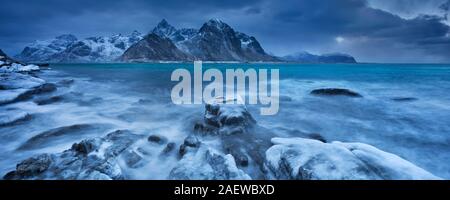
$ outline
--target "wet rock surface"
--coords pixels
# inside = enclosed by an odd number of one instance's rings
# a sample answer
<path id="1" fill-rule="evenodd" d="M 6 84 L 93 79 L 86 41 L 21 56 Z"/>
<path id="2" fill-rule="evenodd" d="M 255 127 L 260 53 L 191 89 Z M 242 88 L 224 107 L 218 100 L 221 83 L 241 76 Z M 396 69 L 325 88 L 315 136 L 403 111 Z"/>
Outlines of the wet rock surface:
<path id="1" fill-rule="evenodd" d="M 194 126 L 194 130 L 199 133 L 208 135 L 229 135 L 243 133 L 247 132 L 250 129 L 256 124 L 256 122 L 244 105 L 240 103 L 238 99 L 230 99 L 218 98 L 214 102 L 205 104 L 205 111 L 204 120 L 198 123 Z"/>
<path id="2" fill-rule="evenodd" d="M 167 155 L 173 151 L 176 147 L 176 144 L 173 142 L 171 142 L 167 144 L 163 150 L 160 155 Z"/>
<path id="3" fill-rule="evenodd" d="M 227 103 L 239 103 L 238 99 L 228 99 L 218 98 L 216 101 L 205 105 L 205 112 L 201 120 L 189 126 L 183 140 L 173 140 L 167 135 L 153 134 L 147 137 L 124 130 L 118 130 L 101 137 L 88 138 L 87 134 L 97 135 L 106 132 L 110 127 L 97 124 L 76 124 L 57 127 L 36 134 L 23 143 L 16 151 L 23 151 L 37 149 L 55 144 L 61 138 L 75 136 L 83 138 L 63 152 L 36 155 L 17 163 L 15 170 L 4 175 L 4 179 L 73 179 L 106 180 L 128 179 L 127 172 L 145 166 L 151 162 L 162 164 L 166 160 L 174 160 L 175 163 L 168 168 L 168 179 L 212 180 L 221 179 L 300 179 L 305 180 L 340 179 L 440 179 L 430 173 L 395 155 L 380 150 L 370 145 L 355 143 L 330 142 L 319 133 L 309 133 L 284 127 L 268 129 L 259 125 L 244 105 Z M 60 81 L 55 84 L 46 82 L 30 72 L 9 72 L 0 74 L 0 105 L 8 106 L 27 101 L 34 101 L 39 107 L 63 101 L 66 96 L 59 94 L 57 87 L 69 87 L 75 82 L 70 79 Z M 9 127 L 35 119 L 33 113 L 21 112 L 5 109 L 0 115 L 0 127 Z M 362 97 L 359 93 L 346 89 L 326 88 L 311 91 L 312 95 L 335 96 Z M 89 97 L 87 101 L 80 102 L 80 106 L 92 106 L 103 97 Z M 399 102 L 416 100 L 407 97 L 391 99 Z M 147 101 L 139 101 L 139 104 L 151 105 L 154 99 Z M 274 138 L 280 134 L 298 137 L 284 138 Z M 293 100 L 289 97 L 280 97 L 282 101 L 289 102 Z M 74 96 L 83 96 L 73 93 Z"/>
<path id="4" fill-rule="evenodd" d="M 129 152 L 124 153 L 133 143 L 142 138 L 142 136 L 134 134 L 126 130 L 118 130 L 108 134 L 104 137 L 84 140 L 79 143 L 75 143 L 71 148 L 61 153 L 51 154 L 45 154 L 27 159 L 18 164 L 15 171 L 10 172 L 4 176 L 4 179 L 72 179 L 101 180 L 124 179 L 121 168 L 118 163 L 118 157 L 123 153 L 129 155 L 123 155 L 127 160 L 127 164 L 136 165 L 139 159 L 133 153 L 130 157 Z"/>
<path id="5" fill-rule="evenodd" d="M 186 154 L 171 171 L 168 179 L 175 180 L 246 180 L 251 179 L 249 175 L 237 168 L 234 159 L 231 155 L 224 155 L 220 153 L 213 149 L 209 148 L 205 146 L 200 147 L 197 151 Z"/>
<path id="6" fill-rule="evenodd" d="M 38 105 L 46 105 L 55 103 L 60 102 L 64 99 L 63 98 L 62 96 L 52 96 L 48 98 L 43 98 L 35 100 L 34 102 Z"/>
<path id="7" fill-rule="evenodd" d="M 165 136 L 155 135 L 151 135 L 148 137 L 148 141 L 153 143 L 160 144 L 165 144 L 167 142 L 167 138 L 163 137 Z"/>

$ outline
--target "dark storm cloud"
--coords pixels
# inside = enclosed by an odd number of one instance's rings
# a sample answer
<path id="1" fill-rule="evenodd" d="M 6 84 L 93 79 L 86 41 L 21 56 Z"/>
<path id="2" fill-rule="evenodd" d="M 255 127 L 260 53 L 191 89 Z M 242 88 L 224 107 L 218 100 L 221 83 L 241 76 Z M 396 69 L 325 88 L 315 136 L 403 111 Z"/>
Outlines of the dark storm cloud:
<path id="1" fill-rule="evenodd" d="M 443 23 L 445 17 L 436 15 L 420 15 L 410 19 L 402 18 L 396 14 L 370 7 L 366 1 L 358 0 L 330 0 L 326 1 L 293 1 L 282 4 L 270 5 L 273 18 L 281 36 L 288 29 L 296 27 L 289 34 L 285 34 L 283 38 L 288 38 L 292 41 L 290 44 L 296 43 L 304 49 L 313 49 L 318 52 L 335 51 L 341 51 L 356 55 L 361 61 L 416 62 L 448 62 L 450 48 L 449 41 L 449 26 Z M 336 37 L 343 38 L 340 43 L 336 41 Z M 276 48 L 282 49 L 284 47 L 280 46 Z"/>
<path id="2" fill-rule="evenodd" d="M 418 0 L 391 0 L 387 1 L 377 0 L 289 0 L 281 1 L 259 0 L 243 1 L 239 0 L 223 1 L 189 1 L 173 0 L 155 1 L 133 0 L 99 0 L 95 1 L 81 0 L 51 0 L 29 1 L 20 0 L 8 1 L 1 0 L 0 15 L 0 47 L 12 53 L 17 53 L 27 43 L 37 39 L 47 39 L 63 33 L 73 33 L 80 37 L 126 33 L 136 29 L 147 33 L 162 18 L 179 27 L 198 27 L 209 18 L 220 18 L 238 30 L 255 36 L 259 39 L 266 51 L 281 55 L 303 50 L 307 50 L 317 53 L 344 52 L 354 55 L 361 61 L 392 62 L 450 62 L 450 54 L 449 27 L 446 23 L 444 8 L 446 0 L 420 0 L 425 3 L 421 7 Z"/>

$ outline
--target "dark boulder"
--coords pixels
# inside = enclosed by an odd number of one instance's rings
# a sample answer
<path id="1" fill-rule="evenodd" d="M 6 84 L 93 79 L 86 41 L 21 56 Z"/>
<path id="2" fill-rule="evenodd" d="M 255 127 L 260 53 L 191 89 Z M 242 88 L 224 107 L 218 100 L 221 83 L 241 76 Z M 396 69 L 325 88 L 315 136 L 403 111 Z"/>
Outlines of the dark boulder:
<path id="1" fill-rule="evenodd" d="M 63 99 L 63 97 L 61 96 L 53 96 L 49 98 L 44 98 L 38 99 L 34 101 L 37 105 L 46 105 L 62 101 Z"/>
<path id="2" fill-rule="evenodd" d="M 151 142 L 159 144 L 165 144 L 167 142 L 167 138 L 164 137 L 159 135 L 152 135 L 148 137 L 148 141 Z"/>
<path id="3" fill-rule="evenodd" d="M 419 100 L 417 98 L 411 97 L 395 97 L 397 98 L 392 98 L 393 101 L 402 102 L 407 102 Z"/>
<path id="4" fill-rule="evenodd" d="M 4 176 L 4 179 L 15 179 L 18 177 L 22 177 L 26 178 L 29 177 L 36 176 L 48 169 L 52 162 L 52 157 L 48 154 L 42 154 L 26 159 L 19 163 L 16 167 L 16 171 L 10 172 Z"/>
<path id="5" fill-rule="evenodd" d="M 184 143 L 180 145 L 179 150 L 179 154 L 181 157 L 186 154 L 190 150 L 199 148 L 201 144 L 200 140 L 194 135 L 189 135 L 189 136 L 185 138 Z"/>
<path id="6" fill-rule="evenodd" d="M 200 146 L 200 142 L 197 137 L 193 135 L 189 135 L 189 136 L 185 138 L 184 143 L 186 146 L 193 147 L 198 147 Z"/>
<path id="7" fill-rule="evenodd" d="M 81 153 L 79 154 L 85 155 L 89 154 L 89 153 L 98 149 L 101 143 L 101 141 L 97 139 L 93 138 L 95 139 L 90 139 L 84 140 L 78 143 L 75 143 L 73 144 L 71 149 L 76 152 Z"/>
<path id="8" fill-rule="evenodd" d="M 325 96 L 340 96 L 357 97 L 363 97 L 363 96 L 356 92 L 352 91 L 348 89 L 334 88 L 325 88 L 321 89 L 316 89 L 310 92 L 314 95 Z"/>
<path id="9" fill-rule="evenodd" d="M 176 145 L 174 142 L 170 142 L 170 144 L 169 142 L 163 150 L 162 149 L 161 155 L 166 155 L 173 151 L 175 149 Z"/>
<path id="10" fill-rule="evenodd" d="M 49 93 L 57 90 L 57 88 L 55 84 L 51 83 L 44 83 L 43 85 L 36 87 L 18 96 L 14 101 L 14 102 L 23 101 L 30 99 L 35 95 L 43 94 L 45 93 Z"/>

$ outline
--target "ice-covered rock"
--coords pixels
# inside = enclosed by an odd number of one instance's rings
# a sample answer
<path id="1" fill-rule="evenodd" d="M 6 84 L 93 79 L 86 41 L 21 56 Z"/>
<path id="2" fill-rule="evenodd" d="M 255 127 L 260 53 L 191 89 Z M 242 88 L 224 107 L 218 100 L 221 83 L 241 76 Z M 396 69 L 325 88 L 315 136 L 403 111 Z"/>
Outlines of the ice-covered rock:
<path id="1" fill-rule="evenodd" d="M 229 154 L 225 155 L 205 145 L 201 145 L 199 149 L 195 151 L 190 152 L 183 156 L 183 157 L 172 170 L 169 175 L 168 179 L 175 180 L 251 180 L 250 176 L 243 171 L 237 168 L 234 158 Z"/>
<path id="2" fill-rule="evenodd" d="M 37 71 L 39 70 L 39 66 L 31 64 L 25 65 L 24 65 L 17 63 L 13 63 L 10 65 L 5 65 L 0 68 L 0 72 L 24 72 Z"/>
<path id="3" fill-rule="evenodd" d="M 8 56 L 0 49 L 0 73 L 13 72 L 26 72 L 35 71 L 39 70 L 39 66 L 31 64 L 25 64 L 20 62 L 13 59 Z"/>
<path id="4" fill-rule="evenodd" d="M 205 104 L 205 111 L 204 120 L 196 124 L 194 128 L 196 131 L 205 134 L 211 134 L 228 135 L 235 134 L 244 133 L 254 126 L 256 122 L 246 108 L 245 105 L 239 102 L 239 99 L 233 99 L 217 98 L 216 100 L 210 103 Z M 230 102 L 234 102 L 233 104 Z"/>
<path id="5" fill-rule="evenodd" d="M 15 171 L 10 172 L 5 175 L 3 179 L 77 179 L 100 180 L 123 179 L 123 175 L 122 170 L 118 162 L 119 157 L 123 157 L 133 165 L 137 163 L 136 158 L 133 154 L 127 154 L 126 150 L 134 143 L 143 137 L 141 135 L 137 135 L 125 130 L 117 130 L 101 138 L 96 138 L 84 140 L 79 143 L 75 143 L 72 148 L 60 153 L 39 155 L 25 160 L 18 164 Z M 133 157 L 128 156 L 133 155 Z"/>
<path id="6" fill-rule="evenodd" d="M 0 86 L 2 90 L 17 89 L 21 88 L 24 89 L 28 89 L 32 88 L 37 87 L 45 83 L 45 81 L 39 78 L 34 77 L 26 74 L 16 73 L 2 73 L 4 74 L 0 74 Z"/>
<path id="7" fill-rule="evenodd" d="M 5 104 L 16 102 L 25 99 L 29 98 L 33 95 L 39 93 L 46 92 L 50 91 L 48 90 L 50 85 L 43 86 L 47 83 L 43 80 L 30 75 L 13 72 L 9 73 L 0 73 L 0 105 Z"/>
<path id="8" fill-rule="evenodd" d="M 415 180 L 440 179 L 440 178 L 421 168 L 408 161 L 407 161 L 396 155 L 391 153 L 385 152 L 370 145 L 362 143 L 353 143 L 333 142 L 333 144 L 342 146 L 346 148 L 351 151 L 354 155 L 368 166 L 373 171 L 379 176 L 383 179 L 390 180 Z"/>
<path id="9" fill-rule="evenodd" d="M 344 143 L 340 142 L 324 143 L 317 140 L 298 138 L 273 138 L 272 142 L 274 145 L 266 151 L 266 163 L 269 173 L 267 174 L 268 178 L 277 179 L 327 180 L 357 180 L 361 179 L 365 180 L 384 179 L 389 180 L 402 179 L 441 179 L 432 174 L 393 154 L 382 151 L 370 145 L 358 143 Z"/>

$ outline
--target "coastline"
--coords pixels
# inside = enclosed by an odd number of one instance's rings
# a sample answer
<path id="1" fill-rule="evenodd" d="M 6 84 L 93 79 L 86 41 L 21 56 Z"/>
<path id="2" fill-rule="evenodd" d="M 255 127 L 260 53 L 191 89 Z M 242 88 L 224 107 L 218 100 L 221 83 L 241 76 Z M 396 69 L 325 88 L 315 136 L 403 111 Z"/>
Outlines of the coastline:
<path id="1" fill-rule="evenodd" d="M 187 134 L 183 133 L 180 139 L 176 139 L 172 136 L 167 136 L 150 133 L 129 132 L 122 129 L 113 128 L 109 131 L 93 134 L 97 137 L 84 137 L 76 142 L 72 147 L 50 152 L 45 156 L 39 157 L 32 156 L 36 162 L 36 166 L 47 168 L 40 173 L 24 176 L 30 171 L 22 171 L 18 167 L 5 178 L 20 179 L 42 179 L 59 177 L 61 179 L 71 178 L 86 179 L 117 179 L 134 177 L 133 173 L 142 166 L 152 165 L 151 162 L 147 163 L 148 159 L 154 159 L 158 157 L 166 158 L 172 162 L 167 172 L 169 176 L 164 178 L 175 179 L 209 179 L 213 177 L 222 177 L 226 179 L 260 179 L 306 179 L 314 177 L 318 179 L 341 179 L 354 177 L 349 179 L 422 179 L 416 174 L 422 174 L 426 179 L 437 178 L 420 168 L 399 157 L 380 150 L 372 146 L 356 146 L 352 143 L 341 143 L 328 141 L 316 135 L 310 135 L 310 133 L 296 132 L 296 136 L 286 140 L 279 138 L 286 128 L 259 127 L 264 121 L 257 121 L 256 125 L 252 122 L 251 118 L 243 117 L 241 122 L 229 124 L 222 127 L 212 127 L 206 116 L 194 115 L 201 120 L 194 123 L 189 122 L 183 130 L 187 131 L 193 129 L 198 133 Z M 392 156 L 412 171 L 397 172 L 400 167 L 392 163 L 386 163 L 381 160 L 370 164 L 386 170 L 394 173 L 387 177 L 380 177 L 376 173 L 370 172 L 361 174 L 345 167 L 347 164 L 341 166 L 339 173 L 332 171 L 328 172 L 342 175 L 341 177 L 323 173 L 318 174 L 311 165 L 311 175 L 297 176 L 296 169 L 292 169 L 293 174 L 286 173 L 279 170 L 278 161 L 283 159 L 286 155 L 277 153 L 286 149 L 298 151 L 309 147 L 312 144 L 317 151 L 309 155 L 314 161 L 320 155 L 326 155 L 330 152 L 340 151 L 349 152 L 341 147 L 352 146 L 350 149 L 357 148 L 375 156 L 388 157 Z M 55 169 L 63 157 L 78 159 L 82 162 L 91 162 L 86 160 L 86 155 L 97 155 L 103 151 L 103 144 L 114 144 L 110 151 L 120 150 L 119 155 L 107 157 L 115 161 L 104 167 L 117 169 L 109 172 L 103 171 L 87 174 L 82 174 L 81 171 L 71 172 L 66 177 L 56 174 L 47 174 Z M 62 101 L 55 98 L 54 90 L 48 90 L 50 96 L 41 96 L 50 101 L 40 101 L 41 94 L 34 92 L 28 94 L 34 95 L 18 102 L 26 104 L 40 102 L 45 102 L 41 105 L 32 105 L 42 108 L 64 109 L 63 105 L 67 102 L 70 106 L 78 98 L 66 99 L 65 92 L 80 80 L 71 81 L 67 80 L 62 82 L 49 82 L 56 85 L 58 91 L 63 93 L 57 96 L 64 97 Z M 237 174 L 235 177 L 227 176 L 216 171 L 208 171 L 209 175 L 205 176 L 197 173 L 208 169 L 200 168 L 199 164 L 212 167 L 218 164 L 209 160 L 203 160 L 204 156 L 209 157 L 217 157 L 227 162 L 228 173 Z M 154 104 L 153 100 L 131 100 L 123 99 L 123 103 L 134 106 L 140 109 L 145 109 Z M 6 127 L 14 127 L 16 123 L 27 123 L 27 114 L 7 123 Z M 205 109 L 201 108 L 189 109 L 186 113 L 187 117 L 195 113 L 212 112 L 206 105 Z M 219 109 L 237 109 L 246 116 L 252 116 L 253 111 L 245 107 L 235 108 L 220 107 Z M 347 161 L 365 168 L 369 165 L 359 163 L 369 157 L 357 157 Z M 253 170 L 260 168 L 266 162 L 273 163 L 268 166 L 270 173 L 265 175 Z M 61 131 L 70 133 L 73 129 L 71 125 L 49 130 L 50 132 Z M 260 149 L 253 149 L 252 145 L 245 146 L 246 141 L 261 141 Z M 115 141 L 116 136 L 131 141 L 124 146 Z M 252 131 L 260 129 L 266 132 L 276 132 L 263 137 Z M 161 144 L 153 142 L 155 135 L 165 142 Z M 216 143 L 223 143 L 231 146 L 226 148 L 214 145 Z M 239 130 L 244 131 L 227 135 L 228 130 Z M 94 105 L 99 101 L 94 99 L 102 96 L 92 96 Z M 224 132 L 225 136 L 217 137 L 217 132 Z M 225 151 L 221 149 L 239 149 L 239 151 Z M 323 152 L 320 150 L 329 148 L 333 150 Z M 15 105 L 14 101 L 6 104 L 10 106 Z M 159 112 L 170 112 L 165 109 L 160 109 Z M 331 157 L 347 155 L 339 153 Z M 30 89 L 34 90 L 41 86 L 34 86 Z M 226 118 L 230 116 L 215 116 L 219 118 Z M 142 152 L 153 152 L 151 156 Z M 287 103 L 293 100 L 284 98 Z M 128 162 L 122 163 L 122 159 L 129 160 Z M 92 92 L 101 92 L 97 88 Z M 24 162 L 17 162 L 21 167 Z M 134 120 L 127 119 L 132 124 Z M 251 160 L 255 157 L 261 160 Z M 12 112 L 19 113 L 20 109 Z M 85 130 L 83 125 L 80 130 Z M 303 156 L 296 159 L 304 159 Z M 189 160 L 196 160 L 190 163 Z M 33 113 L 28 113 L 33 117 Z M 92 168 L 83 168 L 87 170 Z M 404 175 L 398 176 L 399 173 Z"/>

